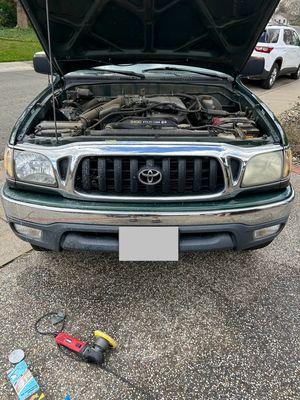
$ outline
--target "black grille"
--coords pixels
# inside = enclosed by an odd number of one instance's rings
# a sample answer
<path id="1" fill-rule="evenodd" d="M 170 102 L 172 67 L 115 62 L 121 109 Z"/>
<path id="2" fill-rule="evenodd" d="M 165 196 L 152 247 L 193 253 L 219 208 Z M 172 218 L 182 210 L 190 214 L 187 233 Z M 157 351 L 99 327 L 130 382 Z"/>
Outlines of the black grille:
<path id="1" fill-rule="evenodd" d="M 75 178 L 75 187 L 78 192 L 102 195 L 150 196 L 197 195 L 206 195 L 218 193 L 224 189 L 224 178 L 221 166 L 217 159 L 210 157 L 123 157 L 119 156 L 113 157 L 100 157 L 95 156 L 83 158 L 80 163 L 77 170 Z M 162 179 L 158 184 L 151 186 L 146 185 L 140 182 L 138 178 L 139 172 L 144 167 L 157 168 L 162 174 Z"/>

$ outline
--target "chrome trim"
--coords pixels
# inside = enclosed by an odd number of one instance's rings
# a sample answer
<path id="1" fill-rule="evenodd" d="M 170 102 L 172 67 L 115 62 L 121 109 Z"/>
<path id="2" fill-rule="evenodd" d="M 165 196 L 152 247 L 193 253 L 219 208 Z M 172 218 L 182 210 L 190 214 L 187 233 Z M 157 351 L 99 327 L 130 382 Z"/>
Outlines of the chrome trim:
<path id="1" fill-rule="evenodd" d="M 97 141 L 89 142 L 73 143 L 60 146 L 44 146 L 25 143 L 14 146 L 14 150 L 19 150 L 37 152 L 46 156 L 51 161 L 58 184 L 56 191 L 66 198 L 90 201 L 111 201 L 134 202 L 169 202 L 207 200 L 213 200 L 233 197 L 239 193 L 250 188 L 242 188 L 241 184 L 246 165 L 250 158 L 256 155 L 271 152 L 284 150 L 281 145 L 270 144 L 261 146 L 244 147 L 221 143 L 197 142 L 165 142 L 107 141 L 101 142 Z M 136 155 L 145 156 L 206 156 L 216 158 L 220 163 L 223 172 L 225 185 L 224 190 L 217 193 L 208 195 L 170 196 L 147 196 L 139 197 L 135 196 L 101 195 L 86 194 L 79 192 L 75 189 L 74 180 L 77 168 L 82 158 L 92 156 L 102 156 L 132 156 Z M 62 180 L 59 174 L 58 165 L 59 160 L 68 156 L 70 159 L 66 180 Z M 240 160 L 242 165 L 238 179 L 233 180 L 229 162 L 231 158 L 236 158 Z M 36 187 L 43 187 L 39 185 L 33 185 Z"/>
<path id="2" fill-rule="evenodd" d="M 130 225 L 163 225 L 184 226 L 225 224 L 234 223 L 244 224 L 248 226 L 275 221 L 288 217 L 289 215 L 294 197 L 294 190 L 292 189 L 290 195 L 284 200 L 268 204 L 244 208 L 235 208 L 227 210 L 221 210 L 190 212 L 144 212 L 106 211 L 75 209 L 44 206 L 18 201 L 10 198 L 2 192 L 2 200 L 6 215 L 10 219 L 15 219 L 30 223 L 35 223 L 46 225 L 57 223 L 69 223 L 105 225 L 123 226 Z"/>

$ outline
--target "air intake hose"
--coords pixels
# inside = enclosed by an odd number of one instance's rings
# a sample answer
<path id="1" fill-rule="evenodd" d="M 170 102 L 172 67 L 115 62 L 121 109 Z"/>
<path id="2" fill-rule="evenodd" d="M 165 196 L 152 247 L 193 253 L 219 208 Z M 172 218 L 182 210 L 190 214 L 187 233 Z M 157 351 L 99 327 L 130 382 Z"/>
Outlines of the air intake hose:
<path id="1" fill-rule="evenodd" d="M 115 111 L 118 111 L 125 103 L 125 97 L 123 96 L 118 96 L 118 97 L 104 104 L 105 105 L 100 105 L 90 110 L 86 111 L 79 116 L 82 122 L 83 122 L 84 128 L 88 127 L 90 123 L 94 120 L 109 114 Z"/>

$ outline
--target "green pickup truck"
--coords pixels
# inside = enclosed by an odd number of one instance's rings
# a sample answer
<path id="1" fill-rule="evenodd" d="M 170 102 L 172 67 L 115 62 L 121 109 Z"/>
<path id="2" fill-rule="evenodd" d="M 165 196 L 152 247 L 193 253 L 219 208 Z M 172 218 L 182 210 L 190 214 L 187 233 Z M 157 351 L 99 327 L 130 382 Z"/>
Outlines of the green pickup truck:
<path id="1" fill-rule="evenodd" d="M 233 249 L 238 250 L 255 249 L 269 245 L 287 223 L 294 194 L 290 181 L 291 154 L 285 134 L 272 112 L 243 85 L 240 76 L 259 37 L 277 5 L 277 0 L 257 0 L 235 1 L 203 0 L 133 0 L 105 1 L 79 0 L 75 2 L 53 1 L 21 0 L 45 51 L 34 56 L 35 71 L 52 75 L 52 83 L 27 108 L 14 127 L 5 154 L 6 183 L 2 193 L 3 204 L 10 226 L 18 237 L 29 242 L 35 250 L 94 250 L 119 252 L 121 260 L 176 260 L 180 252 Z"/>

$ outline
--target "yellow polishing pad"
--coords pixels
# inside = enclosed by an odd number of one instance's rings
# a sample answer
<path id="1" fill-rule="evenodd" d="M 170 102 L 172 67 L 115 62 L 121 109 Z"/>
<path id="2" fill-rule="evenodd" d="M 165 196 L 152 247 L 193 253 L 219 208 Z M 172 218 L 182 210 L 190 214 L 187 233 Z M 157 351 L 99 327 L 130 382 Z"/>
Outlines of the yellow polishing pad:
<path id="1" fill-rule="evenodd" d="M 94 332 L 94 336 L 97 338 L 101 338 L 107 341 L 112 349 L 115 349 L 117 346 L 117 342 L 107 334 L 104 332 L 97 330 L 95 331 Z"/>

